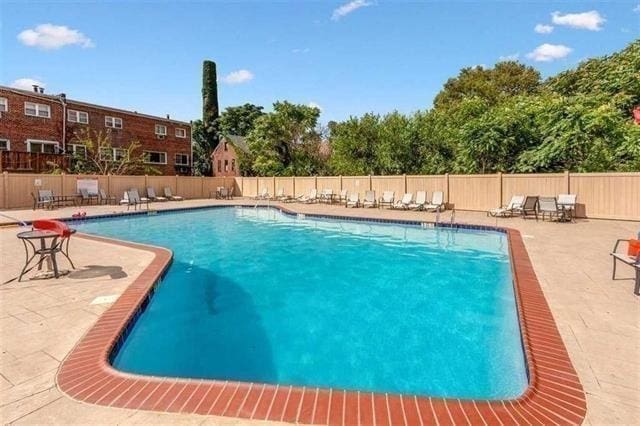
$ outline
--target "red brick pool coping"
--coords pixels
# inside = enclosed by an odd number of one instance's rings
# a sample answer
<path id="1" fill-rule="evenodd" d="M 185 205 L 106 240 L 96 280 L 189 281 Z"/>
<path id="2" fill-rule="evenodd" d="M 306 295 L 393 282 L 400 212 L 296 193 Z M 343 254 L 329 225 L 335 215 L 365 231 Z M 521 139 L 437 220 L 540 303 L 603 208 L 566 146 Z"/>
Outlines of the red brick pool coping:
<path id="1" fill-rule="evenodd" d="M 372 425 L 533 424 L 581 424 L 586 414 L 586 403 L 583 389 L 569 357 L 534 271 L 519 231 L 507 229 L 523 343 L 529 371 L 529 386 L 523 395 L 517 399 L 496 401 L 450 399 L 405 395 L 349 391 L 310 387 L 283 386 L 259 383 L 171 378 L 138 375 L 121 372 L 110 366 L 109 355 L 126 328 L 172 261 L 172 253 L 167 249 L 88 235 L 78 237 L 154 252 L 154 259 L 85 335 L 62 363 L 57 375 L 59 389 L 75 400 L 101 405 L 128 409 L 224 416 L 249 419 L 332 425 Z"/>

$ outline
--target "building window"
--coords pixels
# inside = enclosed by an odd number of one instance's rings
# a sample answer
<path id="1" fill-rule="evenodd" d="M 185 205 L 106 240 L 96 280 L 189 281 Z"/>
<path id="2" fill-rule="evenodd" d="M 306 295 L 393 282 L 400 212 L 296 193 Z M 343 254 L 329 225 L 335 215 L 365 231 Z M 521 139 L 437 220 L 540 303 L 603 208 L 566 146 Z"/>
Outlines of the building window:
<path id="1" fill-rule="evenodd" d="M 227 142 L 224 142 L 223 149 L 224 147 L 224 151 L 228 151 L 228 146 Z"/>
<path id="2" fill-rule="evenodd" d="M 175 131 L 175 136 L 179 138 L 186 138 L 186 129 L 182 128 L 176 128 Z"/>
<path id="3" fill-rule="evenodd" d="M 127 150 L 122 148 L 113 148 L 113 155 L 114 161 L 120 161 L 126 158 L 127 152 Z"/>
<path id="4" fill-rule="evenodd" d="M 31 140 L 27 140 L 27 146 L 28 152 L 37 153 L 52 154 L 56 154 L 58 151 L 58 146 L 59 146 L 58 142 L 52 141 Z"/>
<path id="5" fill-rule="evenodd" d="M 105 119 L 105 126 L 108 127 L 112 128 L 121 129 L 123 128 L 123 123 L 122 118 L 106 116 Z"/>
<path id="6" fill-rule="evenodd" d="M 228 160 L 226 158 L 224 161 L 224 171 L 226 172 L 230 171 L 229 170 Z"/>
<path id="7" fill-rule="evenodd" d="M 175 165 L 184 166 L 188 166 L 189 164 L 189 155 L 187 154 L 183 154 L 177 153 L 179 154 L 175 154 Z"/>
<path id="8" fill-rule="evenodd" d="M 145 151 L 144 154 L 145 163 L 152 164 L 167 164 L 167 156 L 166 152 L 161 152 Z"/>
<path id="9" fill-rule="evenodd" d="M 0 151 L 9 151 L 10 149 L 10 141 L 7 139 L 0 139 Z"/>
<path id="10" fill-rule="evenodd" d="M 156 124 L 155 127 L 155 134 L 159 136 L 166 136 L 167 132 L 167 127 L 164 125 Z"/>
<path id="11" fill-rule="evenodd" d="M 217 168 L 218 172 L 221 172 L 222 170 L 222 161 L 220 160 L 218 160 L 218 163 Z"/>
<path id="12" fill-rule="evenodd" d="M 231 162 L 231 170 L 234 171 L 235 171 L 235 159 L 232 159 Z"/>
<path id="13" fill-rule="evenodd" d="M 71 144 L 69 145 L 70 149 L 69 150 L 71 154 L 76 157 L 81 157 L 86 159 L 87 157 L 87 150 L 85 145 L 81 144 Z"/>
<path id="14" fill-rule="evenodd" d="M 0 112 L 7 112 L 8 110 L 8 102 L 7 98 L 0 97 Z"/>
<path id="15" fill-rule="evenodd" d="M 69 122 L 85 124 L 89 124 L 89 117 L 87 112 L 81 111 L 72 110 L 68 110 L 67 113 L 67 118 Z"/>
<path id="16" fill-rule="evenodd" d="M 40 104 L 29 102 L 24 102 L 25 110 L 25 115 L 30 116 L 41 117 L 46 118 L 50 118 L 51 116 L 50 106 L 45 104 Z"/>

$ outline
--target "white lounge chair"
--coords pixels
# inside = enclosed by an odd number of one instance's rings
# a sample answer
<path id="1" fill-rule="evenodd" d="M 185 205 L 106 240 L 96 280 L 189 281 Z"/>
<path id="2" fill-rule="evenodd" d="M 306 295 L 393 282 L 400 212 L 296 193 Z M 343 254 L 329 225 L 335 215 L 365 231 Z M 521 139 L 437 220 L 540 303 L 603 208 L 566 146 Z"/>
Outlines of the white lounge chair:
<path id="1" fill-rule="evenodd" d="M 427 197 L 427 192 L 425 191 L 419 191 L 416 193 L 416 197 L 415 202 L 409 204 L 407 208 L 414 210 L 422 210 L 425 208 Z"/>
<path id="2" fill-rule="evenodd" d="M 339 197 L 339 201 L 340 203 L 345 202 L 346 204 L 348 195 L 348 190 L 344 189 L 343 188 L 340 192 Z"/>
<path id="3" fill-rule="evenodd" d="M 487 216 L 498 217 L 503 217 L 512 216 L 517 213 L 517 209 L 521 207 L 525 200 L 525 196 L 519 195 L 514 195 L 506 206 L 504 206 L 487 211 Z"/>
<path id="4" fill-rule="evenodd" d="M 253 198 L 256 200 L 266 200 L 270 198 L 270 196 L 266 187 L 263 187 L 259 194 L 255 197 Z"/>
<path id="5" fill-rule="evenodd" d="M 563 211 L 563 216 L 567 219 L 573 221 L 575 216 L 575 210 L 577 198 L 577 194 L 559 194 L 557 200 L 558 207 Z"/>
<path id="6" fill-rule="evenodd" d="M 318 198 L 317 195 L 317 189 L 313 187 L 310 191 L 308 196 L 304 195 L 301 196 L 297 198 L 297 202 L 298 201 L 305 203 L 311 203 L 316 202 Z"/>
<path id="7" fill-rule="evenodd" d="M 353 192 L 348 195 L 345 207 L 352 207 L 356 208 L 360 206 L 359 193 L 357 192 Z"/>
<path id="8" fill-rule="evenodd" d="M 375 191 L 365 191 L 365 193 L 362 205 L 364 206 L 362 207 L 376 207 L 376 200 Z"/>
<path id="9" fill-rule="evenodd" d="M 384 191 L 382 196 L 379 200 L 378 202 L 378 206 L 381 207 L 385 205 L 389 206 L 390 208 L 393 207 L 395 192 L 393 191 Z"/>
<path id="10" fill-rule="evenodd" d="M 444 193 L 441 191 L 436 191 L 432 193 L 432 197 L 431 202 L 427 204 L 424 206 L 424 210 L 429 211 L 433 210 L 434 211 L 441 211 L 444 207 Z"/>
<path id="11" fill-rule="evenodd" d="M 161 197 L 156 195 L 155 190 L 153 187 L 147 187 L 147 197 L 152 201 L 167 201 L 167 198 L 165 197 Z"/>
<path id="12" fill-rule="evenodd" d="M 164 194 L 167 199 L 174 201 L 181 201 L 185 199 L 181 196 L 175 195 L 172 194 L 172 191 L 170 187 L 165 187 L 164 190 Z"/>
<path id="13" fill-rule="evenodd" d="M 413 193 L 405 193 L 401 199 L 396 201 L 392 206 L 393 209 L 400 209 L 404 210 L 408 208 L 412 201 L 413 197 Z"/>
<path id="14" fill-rule="evenodd" d="M 320 202 L 331 203 L 332 203 L 333 199 L 333 190 L 331 189 L 324 189 L 321 194 L 319 200 Z"/>

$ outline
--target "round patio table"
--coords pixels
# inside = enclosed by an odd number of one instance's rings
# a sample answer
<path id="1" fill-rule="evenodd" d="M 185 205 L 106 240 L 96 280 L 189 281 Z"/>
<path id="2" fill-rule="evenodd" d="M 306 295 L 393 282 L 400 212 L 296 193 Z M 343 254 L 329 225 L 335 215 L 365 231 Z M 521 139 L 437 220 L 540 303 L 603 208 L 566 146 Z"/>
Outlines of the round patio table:
<path id="1" fill-rule="evenodd" d="M 38 229 L 19 233 L 17 236 L 23 243 L 25 250 L 25 264 L 18 278 L 18 283 L 24 275 L 34 267 L 37 266 L 39 271 L 42 267 L 42 262 L 48 258 L 52 260 L 51 261 L 55 278 L 59 278 L 60 274 L 57 263 L 56 254 L 61 252 L 67 259 L 75 270 L 75 267 L 68 254 L 68 251 L 70 238 L 62 238 L 59 233 L 48 230 L 41 230 Z M 32 262 L 38 255 L 39 257 L 36 264 L 30 268 L 29 267 Z M 70 229 L 72 235 L 77 231 Z"/>

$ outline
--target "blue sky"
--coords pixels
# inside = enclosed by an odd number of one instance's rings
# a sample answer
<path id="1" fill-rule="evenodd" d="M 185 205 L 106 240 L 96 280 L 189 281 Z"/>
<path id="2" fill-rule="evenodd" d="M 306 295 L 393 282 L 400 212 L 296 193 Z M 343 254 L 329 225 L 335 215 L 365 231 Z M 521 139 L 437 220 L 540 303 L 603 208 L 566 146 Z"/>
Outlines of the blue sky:
<path id="1" fill-rule="evenodd" d="M 248 2 L 178 1 L 29 1 L 0 1 L 0 84 L 9 85 L 34 79 L 44 84 L 48 93 L 65 92 L 70 98 L 182 119 L 187 120 L 201 117 L 201 62 L 208 58 L 218 63 L 220 108 L 249 102 L 267 107 L 279 99 L 321 106 L 323 123 L 371 111 L 381 114 L 395 110 L 407 112 L 428 108 L 447 78 L 456 75 L 461 67 L 478 65 L 491 66 L 503 57 L 516 57 L 548 76 L 576 65 L 580 60 L 617 51 L 640 36 L 640 1 L 577 2 L 451 1 L 410 2 L 373 0 Z"/>

